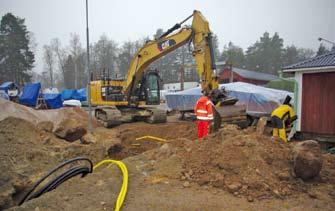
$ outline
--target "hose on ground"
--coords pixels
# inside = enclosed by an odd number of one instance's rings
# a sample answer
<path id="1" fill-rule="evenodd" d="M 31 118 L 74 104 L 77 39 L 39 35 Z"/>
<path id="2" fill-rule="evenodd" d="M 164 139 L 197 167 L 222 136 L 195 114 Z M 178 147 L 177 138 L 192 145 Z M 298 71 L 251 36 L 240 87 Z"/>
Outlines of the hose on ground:
<path id="1" fill-rule="evenodd" d="M 127 193 L 128 183 L 128 171 L 124 163 L 120 161 L 107 159 L 107 160 L 100 161 L 100 162 L 96 164 L 93 168 L 93 172 L 94 171 L 99 167 L 106 164 L 114 164 L 118 166 L 122 173 L 123 177 L 123 181 L 121 189 L 119 194 L 117 200 L 114 211 L 119 211 L 121 208 L 124 201 L 125 197 Z"/>
<path id="2" fill-rule="evenodd" d="M 101 166 L 107 164 L 114 164 L 118 166 L 122 173 L 123 179 L 122 186 L 117 199 L 115 207 L 115 211 L 119 211 L 121 208 L 127 193 L 128 183 L 128 171 L 124 163 L 121 161 L 106 159 L 108 160 L 103 160 L 98 163 L 93 167 L 92 161 L 87 158 L 81 157 L 76 158 L 72 159 L 60 164 L 49 172 L 39 180 L 35 184 L 27 193 L 22 199 L 19 204 L 20 205 L 27 201 L 38 197 L 45 193 L 55 189 L 64 182 L 68 180 L 73 177 L 81 174 L 83 177 L 95 170 Z M 38 190 L 34 192 L 37 187 L 52 174 L 68 164 L 78 161 L 83 161 L 81 160 L 89 162 L 89 167 L 85 166 L 80 166 L 82 165 L 72 167 L 48 182 L 48 183 Z"/>
<path id="3" fill-rule="evenodd" d="M 81 174 L 84 178 L 88 173 L 92 173 L 93 169 L 93 165 L 92 161 L 87 158 L 81 157 L 76 157 L 78 158 L 71 159 L 64 162 L 57 166 L 40 179 L 35 184 L 27 193 L 22 199 L 19 204 L 19 205 L 23 204 L 26 200 L 30 200 L 34 198 L 36 198 L 42 195 L 42 194 L 52 190 L 56 188 L 61 184 L 67 180 L 77 175 Z M 45 185 L 37 191 L 35 193 L 34 191 L 39 185 L 51 175 L 63 167 L 77 161 L 86 161 L 89 163 L 89 167 L 85 166 L 76 166 L 69 169 L 63 173 L 58 176 L 54 179 L 50 181 Z"/>

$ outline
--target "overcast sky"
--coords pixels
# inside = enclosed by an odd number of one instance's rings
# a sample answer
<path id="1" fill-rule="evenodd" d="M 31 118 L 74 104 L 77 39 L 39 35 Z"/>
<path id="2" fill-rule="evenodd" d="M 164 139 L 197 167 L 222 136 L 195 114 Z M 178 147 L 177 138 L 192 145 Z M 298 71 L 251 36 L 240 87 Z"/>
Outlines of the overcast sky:
<path id="1" fill-rule="evenodd" d="M 319 47 L 318 37 L 323 37 L 335 41 L 335 0 L 201 0 L 197 1 L 187 0 L 94 0 L 89 0 L 89 18 L 90 42 L 96 42 L 103 33 L 119 43 L 129 40 L 133 41 L 155 33 L 157 28 L 167 29 L 192 13 L 194 9 L 200 10 L 210 23 L 211 30 L 219 36 L 220 51 L 230 40 L 245 49 L 256 41 L 267 30 L 271 35 L 276 31 L 284 40 L 284 44 L 289 45 L 293 44 L 299 47 L 311 48 L 315 50 Z M 36 70 L 40 72 L 43 66 L 41 58 L 43 45 L 49 43 L 52 38 L 59 38 L 64 46 L 68 44 L 70 33 L 74 32 L 80 35 L 83 48 L 85 44 L 86 34 L 85 15 L 85 0 L 0 0 L 0 15 L 2 16 L 8 12 L 25 19 L 28 30 L 34 33 L 38 45 L 37 54 Z"/>

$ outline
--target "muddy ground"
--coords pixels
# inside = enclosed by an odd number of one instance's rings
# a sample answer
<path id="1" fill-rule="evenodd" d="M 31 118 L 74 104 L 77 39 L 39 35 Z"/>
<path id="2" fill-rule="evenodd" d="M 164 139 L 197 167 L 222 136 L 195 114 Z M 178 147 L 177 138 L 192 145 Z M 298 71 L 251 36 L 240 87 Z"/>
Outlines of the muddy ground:
<path id="1" fill-rule="evenodd" d="M 240 129 L 232 125 L 227 125 L 201 142 L 196 142 L 195 125 L 191 122 L 181 122 L 171 116 L 168 123 L 153 125 L 141 122 L 126 124 L 110 129 L 96 127 L 91 134 L 95 141 L 83 145 L 79 140 L 70 143 L 58 138 L 53 133 L 40 129 L 36 124 L 23 119 L 10 117 L 0 121 L 0 165 L 1 206 L 10 210 L 113 210 L 122 181 L 121 172 L 115 167 L 101 168 L 83 178 L 77 177 L 66 182 L 56 189 L 20 206 L 16 206 L 31 185 L 39 178 L 60 162 L 78 156 L 89 157 L 94 163 L 107 158 L 123 160 L 127 166 L 129 174 L 129 184 L 128 191 L 122 210 L 333 210 L 335 206 L 335 156 L 328 154 L 323 155 L 324 163 L 320 176 L 310 181 L 304 181 L 295 177 L 291 170 L 292 166 L 291 150 L 295 143 L 283 144 L 266 135 L 258 135 L 254 128 Z M 146 140 L 136 141 L 135 139 L 145 135 L 156 136 L 168 140 L 165 144 Z"/>

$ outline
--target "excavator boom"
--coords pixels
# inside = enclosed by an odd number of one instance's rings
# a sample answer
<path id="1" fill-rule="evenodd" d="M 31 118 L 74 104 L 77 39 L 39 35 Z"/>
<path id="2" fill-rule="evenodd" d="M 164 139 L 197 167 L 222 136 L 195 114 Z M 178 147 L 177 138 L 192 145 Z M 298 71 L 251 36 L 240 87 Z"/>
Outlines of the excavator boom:
<path id="1" fill-rule="evenodd" d="M 194 48 L 193 55 L 195 59 L 197 68 L 197 72 L 201 80 L 201 86 L 204 91 L 209 91 L 215 87 L 213 79 L 213 73 L 216 67 L 215 66 L 214 53 L 212 43 L 212 34 L 209 28 L 209 23 L 201 13 L 201 12 L 195 10 L 192 14 L 180 23 L 177 24 L 166 32 L 156 40 L 147 42 L 136 54 L 130 65 L 125 85 L 123 90 L 126 95 L 130 96 L 136 88 L 136 86 L 141 79 L 143 74 L 149 65 L 153 62 L 172 51 L 182 46 L 192 40 Z M 180 28 L 182 24 L 191 18 L 193 16 L 192 26 L 183 28 L 178 32 L 171 35 L 172 32 Z"/>

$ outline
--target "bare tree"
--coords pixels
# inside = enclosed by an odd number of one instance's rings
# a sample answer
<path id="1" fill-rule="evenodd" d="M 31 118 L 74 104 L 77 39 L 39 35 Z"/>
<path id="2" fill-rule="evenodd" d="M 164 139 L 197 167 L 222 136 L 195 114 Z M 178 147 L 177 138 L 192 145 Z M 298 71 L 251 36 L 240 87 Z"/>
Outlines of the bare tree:
<path id="1" fill-rule="evenodd" d="M 71 33 L 70 46 L 70 52 L 72 56 L 74 63 L 75 87 L 77 90 L 78 86 L 78 67 L 79 57 L 83 50 L 81 46 L 80 39 L 79 35 L 74 33 Z"/>
<path id="2" fill-rule="evenodd" d="M 65 66 L 66 60 L 68 56 L 66 50 L 61 47 L 61 43 L 59 39 L 58 38 L 54 38 L 51 42 L 51 46 L 57 59 L 59 69 L 63 78 L 63 83 L 65 83 Z"/>
<path id="3" fill-rule="evenodd" d="M 36 38 L 33 32 L 29 32 L 28 35 L 29 40 L 29 44 L 28 46 L 30 50 L 31 48 L 31 51 L 35 54 L 37 54 L 37 48 L 38 44 L 37 43 Z"/>
<path id="4" fill-rule="evenodd" d="M 43 58 L 48 74 L 49 72 L 50 82 L 50 87 L 54 87 L 54 77 L 53 79 L 54 71 L 54 62 L 55 62 L 54 58 L 54 54 L 51 46 L 47 45 L 44 45 L 43 48 Z"/>
<path id="5" fill-rule="evenodd" d="M 104 34 L 103 34 L 98 41 L 94 46 L 93 53 L 95 56 L 97 63 L 98 69 L 109 69 L 113 71 L 111 72 L 118 73 L 118 70 L 115 69 L 115 65 L 119 50 L 116 42 L 110 39 Z"/>

